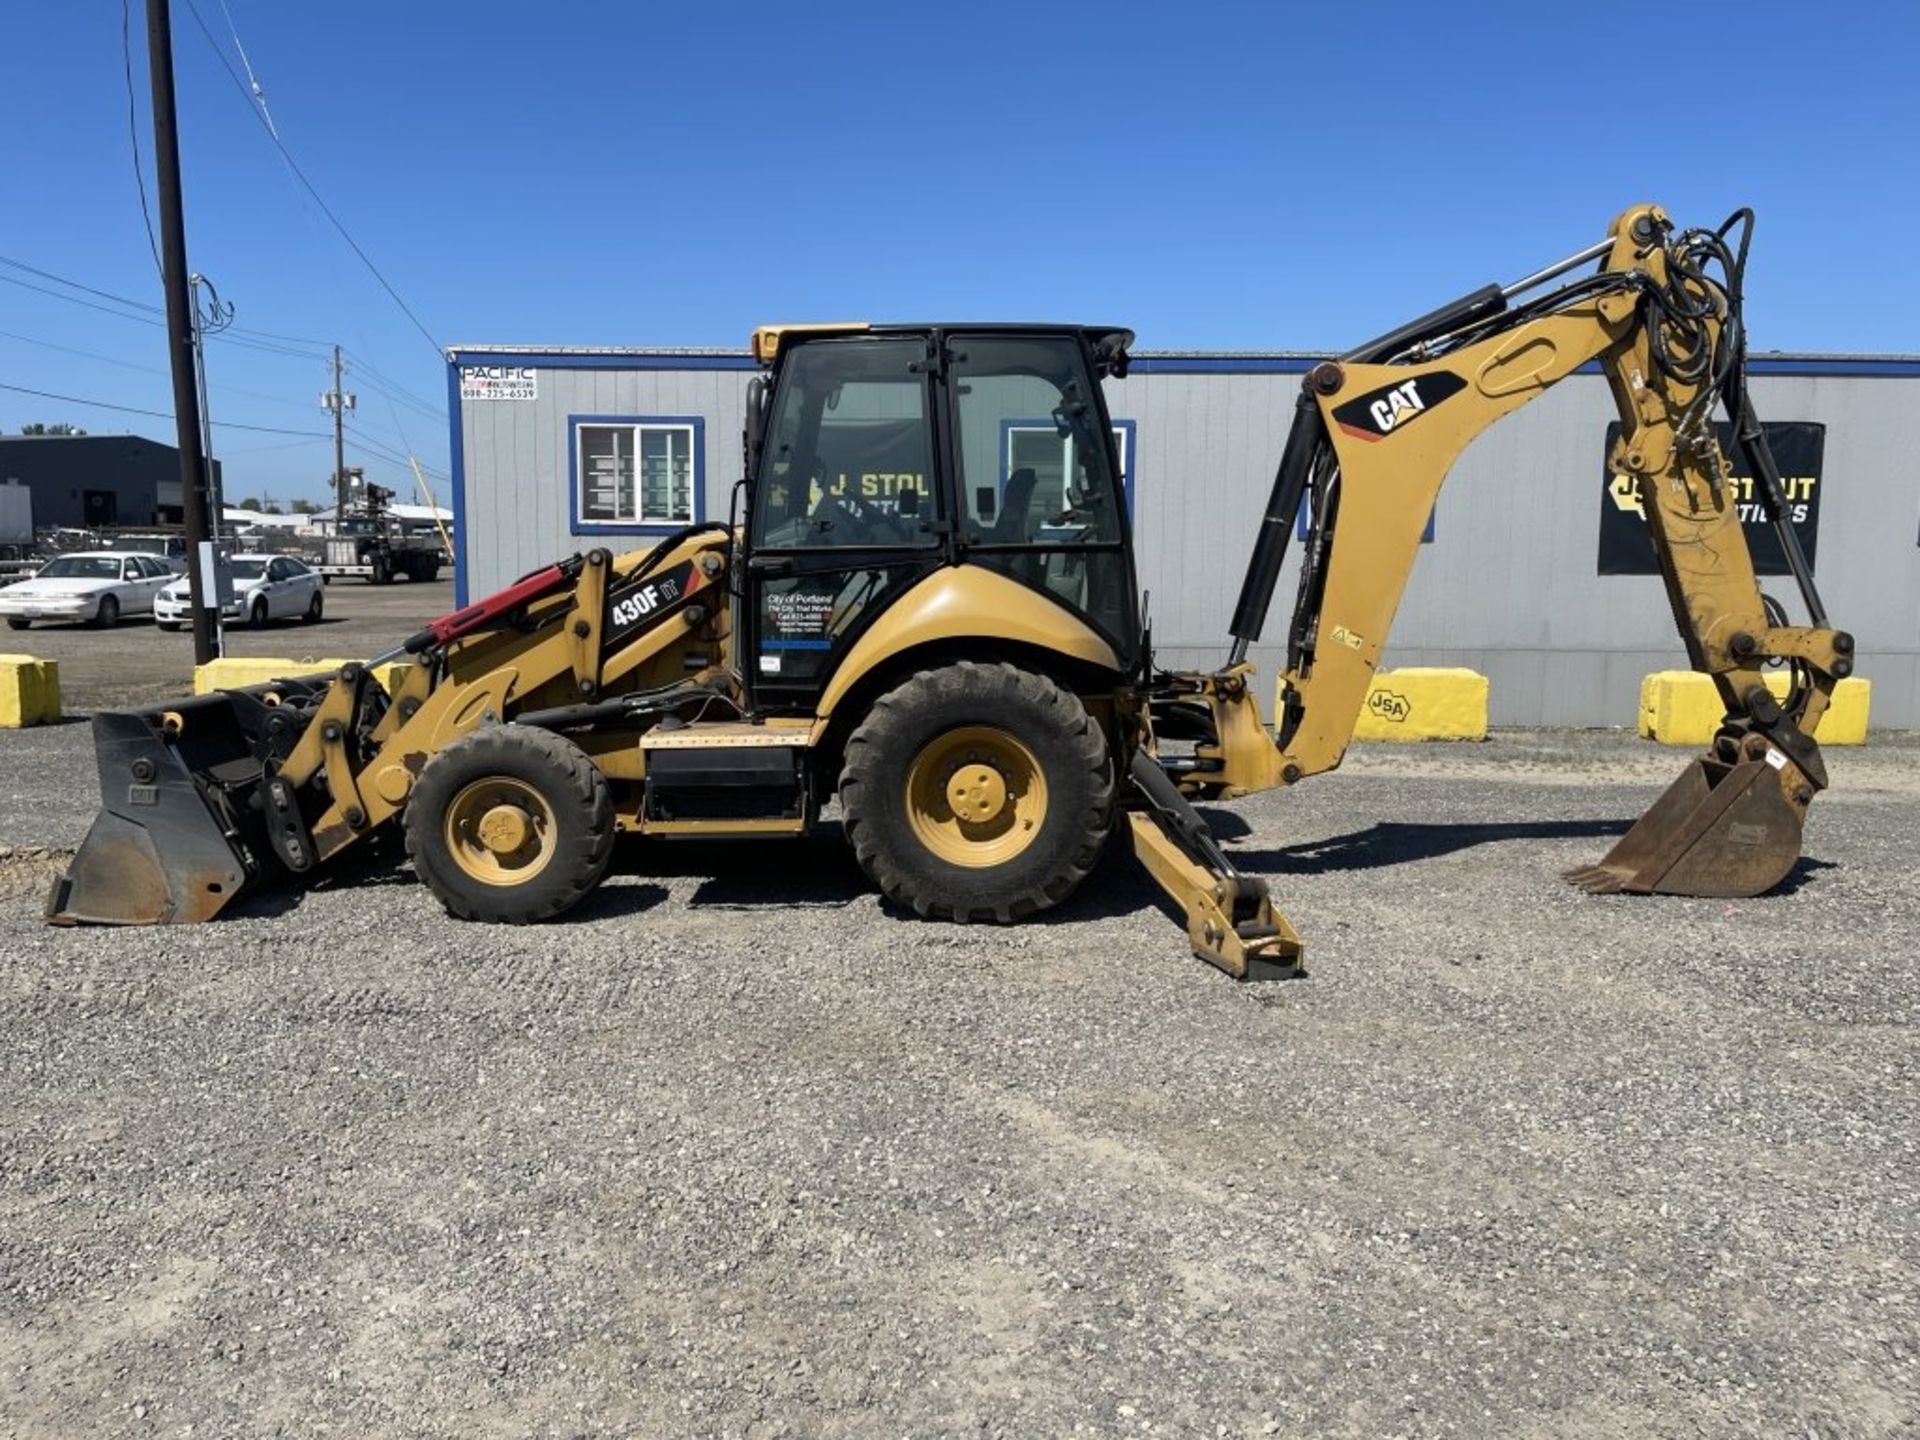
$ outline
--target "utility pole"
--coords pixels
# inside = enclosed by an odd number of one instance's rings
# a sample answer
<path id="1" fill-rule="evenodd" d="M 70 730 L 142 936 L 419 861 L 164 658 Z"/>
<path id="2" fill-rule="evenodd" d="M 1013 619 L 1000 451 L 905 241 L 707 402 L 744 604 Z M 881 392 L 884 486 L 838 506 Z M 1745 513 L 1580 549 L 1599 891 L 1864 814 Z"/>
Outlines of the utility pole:
<path id="1" fill-rule="evenodd" d="M 217 329 L 230 322 L 232 307 L 224 307 L 210 281 L 196 271 L 189 278 L 192 295 L 193 341 L 196 389 L 200 409 L 204 480 L 209 536 L 217 553 L 221 550 L 223 539 L 224 503 L 216 474 L 206 373 L 206 338 L 211 320 Z M 212 648 L 216 656 L 224 657 L 224 625 L 218 603 L 220 586 L 217 580 L 209 612 L 213 632 Z M 197 571 L 200 566 L 190 547 L 189 565 Z M 224 567 L 225 555 L 217 555 L 215 565 Z M 204 286 L 207 298 L 203 299 L 200 290 Z M 221 321 L 223 310 L 227 320 Z"/>
<path id="2" fill-rule="evenodd" d="M 165 303 L 181 482 L 195 663 L 204 664 L 215 658 L 213 619 L 206 607 L 205 583 L 213 578 L 202 574 L 208 530 L 205 487 L 206 471 L 195 363 L 176 114 L 169 0 L 147 0 L 148 41 Z"/>
<path id="3" fill-rule="evenodd" d="M 343 419 L 345 411 L 355 408 L 355 396 L 342 390 L 342 359 L 341 348 L 337 343 L 333 348 L 333 388 L 322 397 L 323 406 L 332 413 L 335 461 L 334 481 L 336 502 L 335 535 L 340 533 L 347 507 L 348 476 L 344 461 Z"/>

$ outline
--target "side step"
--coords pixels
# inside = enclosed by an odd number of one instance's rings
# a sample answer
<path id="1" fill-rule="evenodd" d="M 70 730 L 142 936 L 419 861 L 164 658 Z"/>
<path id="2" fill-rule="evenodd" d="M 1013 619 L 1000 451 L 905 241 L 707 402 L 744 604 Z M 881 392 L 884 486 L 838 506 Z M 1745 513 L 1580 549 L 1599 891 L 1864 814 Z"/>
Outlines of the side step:
<path id="1" fill-rule="evenodd" d="M 804 833 L 811 819 L 813 804 L 808 788 L 807 729 L 725 722 L 683 726 L 659 725 L 644 733 L 640 743 L 646 772 L 639 834 L 721 838 Z"/>

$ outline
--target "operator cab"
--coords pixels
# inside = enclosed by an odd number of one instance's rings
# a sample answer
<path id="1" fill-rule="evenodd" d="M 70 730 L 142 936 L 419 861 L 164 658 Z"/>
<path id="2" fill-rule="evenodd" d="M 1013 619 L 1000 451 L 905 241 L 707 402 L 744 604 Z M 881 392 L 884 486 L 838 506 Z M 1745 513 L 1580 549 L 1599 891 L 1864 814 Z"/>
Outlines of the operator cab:
<path id="1" fill-rule="evenodd" d="M 946 565 L 973 564 L 1006 575 L 1087 622 L 1130 667 L 1140 646 L 1124 476 L 1099 381 L 1107 374 L 1124 375 L 1129 331 L 1042 325 L 766 327 L 754 334 L 755 354 L 773 373 L 751 391 L 748 421 L 749 526 L 743 660 L 757 698 L 771 709 L 810 709 L 835 666 L 866 626 L 918 581 Z"/>

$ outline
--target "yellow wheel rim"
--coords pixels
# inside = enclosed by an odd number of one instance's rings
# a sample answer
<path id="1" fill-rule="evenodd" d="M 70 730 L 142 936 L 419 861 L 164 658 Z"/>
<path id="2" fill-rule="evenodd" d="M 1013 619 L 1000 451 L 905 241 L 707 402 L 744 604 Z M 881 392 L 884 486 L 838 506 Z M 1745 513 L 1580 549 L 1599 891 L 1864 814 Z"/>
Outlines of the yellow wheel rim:
<path id="1" fill-rule="evenodd" d="M 505 887 L 523 884 L 540 874 L 550 862 L 556 848 L 554 815 L 549 805 L 530 784 L 511 777 L 491 777 L 470 783 L 453 797 L 444 817 L 444 837 L 449 854 L 465 874 L 485 884 Z"/>
<path id="2" fill-rule="evenodd" d="M 1033 753 L 1013 735 L 992 726 L 966 726 L 944 733 L 924 747 L 909 766 L 905 794 L 908 818 L 916 838 L 941 861 L 967 868 L 986 868 L 1004 864 L 1024 851 L 1038 835 L 1047 814 L 1047 789 L 1044 774 Z"/>

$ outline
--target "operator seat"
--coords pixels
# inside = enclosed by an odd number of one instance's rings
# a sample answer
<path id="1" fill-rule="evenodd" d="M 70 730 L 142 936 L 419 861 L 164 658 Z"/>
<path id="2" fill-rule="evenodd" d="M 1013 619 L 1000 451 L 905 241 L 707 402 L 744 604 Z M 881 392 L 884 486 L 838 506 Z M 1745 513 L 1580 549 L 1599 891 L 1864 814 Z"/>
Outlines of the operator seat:
<path id="1" fill-rule="evenodd" d="M 1019 544 L 1029 541 L 1028 525 L 1032 499 L 1037 483 L 1037 472 L 1029 466 L 1011 471 L 1003 491 L 1000 511 L 993 524 L 982 533 L 982 544 Z"/>

